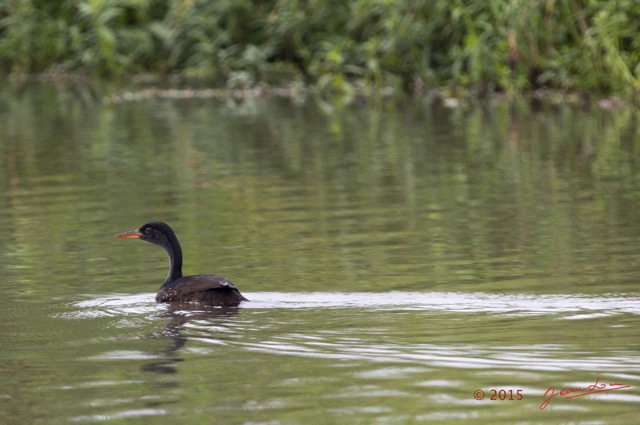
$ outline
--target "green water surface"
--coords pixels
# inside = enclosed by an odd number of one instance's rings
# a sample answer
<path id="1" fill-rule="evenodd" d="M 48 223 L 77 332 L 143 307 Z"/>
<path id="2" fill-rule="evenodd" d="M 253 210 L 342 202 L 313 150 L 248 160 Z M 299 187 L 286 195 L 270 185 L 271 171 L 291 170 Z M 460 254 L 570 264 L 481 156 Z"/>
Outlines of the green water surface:
<path id="1" fill-rule="evenodd" d="M 447 109 L 411 101 L 339 108 L 260 98 L 238 102 L 154 99 L 111 105 L 85 94 L 50 85 L 3 86 L 0 103 L 0 424 L 64 424 L 73 423 L 152 424 L 627 424 L 636 422 L 640 398 L 640 175 L 638 112 L 632 109 L 584 112 L 565 107 L 533 112 L 524 105 Z M 114 239 L 113 235 L 156 219 L 172 224 L 184 247 L 186 273 L 216 273 L 230 278 L 250 300 L 236 311 L 156 305 L 153 298 L 168 269 L 162 249 L 139 241 Z M 586 388 L 597 382 L 630 387 L 568 399 L 557 397 L 540 411 L 547 388 Z M 520 399 L 491 400 L 492 392 L 524 396 Z M 483 400 L 473 399 L 477 389 L 485 392 Z"/>

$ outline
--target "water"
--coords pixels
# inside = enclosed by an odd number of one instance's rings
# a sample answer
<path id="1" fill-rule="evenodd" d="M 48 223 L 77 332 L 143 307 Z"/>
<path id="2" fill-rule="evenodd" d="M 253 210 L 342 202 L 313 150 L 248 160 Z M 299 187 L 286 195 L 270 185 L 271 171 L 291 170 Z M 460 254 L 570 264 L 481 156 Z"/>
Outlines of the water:
<path id="1" fill-rule="evenodd" d="M 0 105 L 0 330 L 0 424 L 123 423 L 255 424 L 432 423 L 453 424 L 518 423 L 633 424 L 640 401 L 640 223 L 639 134 L 635 110 L 579 112 L 566 107 L 533 113 L 524 108 L 449 110 L 414 103 L 335 109 L 258 98 L 239 104 L 208 100 L 154 100 L 105 106 L 84 94 L 50 86 L 3 87 Z M 232 311 L 199 307 L 174 309 L 154 303 L 154 293 L 166 275 L 167 261 L 160 247 L 112 236 L 152 220 L 169 221 L 183 244 L 186 273 L 218 273 L 233 280 L 251 301 Z M 619 384 L 629 388 L 566 399 L 556 396 L 541 410 L 546 390 Z M 484 390 L 484 400 L 474 400 L 476 390 Z"/>

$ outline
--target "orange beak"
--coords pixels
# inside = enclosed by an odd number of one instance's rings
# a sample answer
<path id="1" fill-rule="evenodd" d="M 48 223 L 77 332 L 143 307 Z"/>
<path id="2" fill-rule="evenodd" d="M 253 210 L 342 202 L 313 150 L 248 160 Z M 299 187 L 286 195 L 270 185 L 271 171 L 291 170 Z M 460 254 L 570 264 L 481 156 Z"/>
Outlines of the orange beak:
<path id="1" fill-rule="evenodd" d="M 137 230 L 133 230 L 131 231 L 123 232 L 116 235 L 114 236 L 117 238 L 134 238 L 138 239 L 143 235 Z"/>

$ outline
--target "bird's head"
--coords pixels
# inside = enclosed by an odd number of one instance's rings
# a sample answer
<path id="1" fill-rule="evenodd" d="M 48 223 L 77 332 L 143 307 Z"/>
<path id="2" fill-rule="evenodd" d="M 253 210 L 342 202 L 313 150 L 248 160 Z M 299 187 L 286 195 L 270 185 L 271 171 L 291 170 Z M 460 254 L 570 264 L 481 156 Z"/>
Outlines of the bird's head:
<path id="1" fill-rule="evenodd" d="M 144 240 L 158 245 L 165 246 L 171 243 L 174 238 L 175 240 L 175 235 L 171 227 L 165 223 L 161 222 L 151 222 L 143 225 L 138 229 L 120 233 L 114 236 L 118 238 L 132 238 Z"/>

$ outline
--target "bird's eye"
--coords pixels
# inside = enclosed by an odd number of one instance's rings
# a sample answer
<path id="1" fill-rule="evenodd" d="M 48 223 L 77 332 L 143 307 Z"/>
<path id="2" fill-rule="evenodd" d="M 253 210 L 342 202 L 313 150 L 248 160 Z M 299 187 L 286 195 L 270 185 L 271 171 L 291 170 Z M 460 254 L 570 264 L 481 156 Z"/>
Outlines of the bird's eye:
<path id="1" fill-rule="evenodd" d="M 144 233 L 146 234 L 150 234 L 152 230 L 150 227 L 148 227 L 144 229 Z"/>

